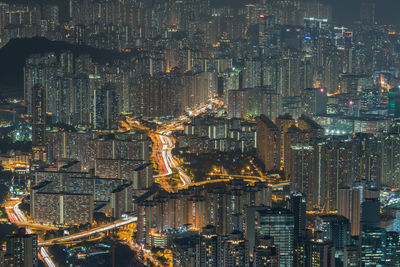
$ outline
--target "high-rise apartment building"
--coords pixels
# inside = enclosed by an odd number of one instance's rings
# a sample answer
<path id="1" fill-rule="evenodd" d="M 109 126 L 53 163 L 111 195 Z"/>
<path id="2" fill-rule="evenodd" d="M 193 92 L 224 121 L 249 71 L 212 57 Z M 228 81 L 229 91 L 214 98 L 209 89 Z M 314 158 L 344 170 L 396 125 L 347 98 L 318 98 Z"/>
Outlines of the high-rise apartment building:
<path id="1" fill-rule="evenodd" d="M 303 90 L 301 95 L 302 99 L 302 113 L 309 116 L 322 116 L 326 114 L 327 104 L 328 99 L 327 94 L 327 90 L 324 88 L 307 88 Z"/>
<path id="2" fill-rule="evenodd" d="M 257 149 L 258 157 L 262 160 L 265 165 L 265 170 L 280 170 L 281 150 L 281 135 L 279 129 L 269 118 L 262 114 L 257 121 Z"/>
<path id="3" fill-rule="evenodd" d="M 45 162 L 47 159 L 45 143 L 46 141 L 46 115 L 47 117 L 46 110 L 46 91 L 44 87 L 40 84 L 36 84 L 32 89 L 32 104 L 31 102 L 32 118 L 31 120 L 32 124 L 32 142 L 33 160 L 39 162 Z"/>
<path id="4" fill-rule="evenodd" d="M 382 152 L 381 159 L 381 173 L 382 171 L 381 184 L 382 186 L 395 187 L 399 186 L 400 181 L 397 178 L 400 174 L 399 175 L 400 169 L 400 156 L 397 152 L 400 148 L 400 137 L 397 133 L 389 133 L 382 136 L 381 141 Z"/>
<path id="5" fill-rule="evenodd" d="M 290 170 L 291 190 L 303 192 L 307 197 L 308 208 L 315 207 L 326 207 L 326 196 L 325 161 L 323 161 L 325 153 L 324 148 L 324 142 L 315 142 L 313 143 L 301 143 L 291 146 L 291 154 L 290 156 L 291 162 Z"/>
<path id="6" fill-rule="evenodd" d="M 293 266 L 294 260 L 294 246 L 293 242 L 294 224 L 294 218 L 293 214 L 288 210 L 280 208 L 269 208 L 258 211 L 260 218 L 259 225 L 259 229 L 258 229 L 260 236 L 272 236 L 275 245 L 279 246 L 280 254 L 280 267 L 288 267 Z"/>
<path id="7" fill-rule="evenodd" d="M 339 197 L 338 210 L 338 214 L 343 216 L 350 220 L 351 226 L 351 236 L 360 236 L 361 207 L 362 199 L 362 194 L 363 188 L 360 186 L 355 186 L 351 188 L 343 188 L 339 189 Z"/>
<path id="8" fill-rule="evenodd" d="M 11 256 L 10 263 L 13 264 L 9 266 L 28 267 L 37 267 L 39 263 L 38 260 L 38 239 L 36 234 L 27 234 L 24 228 L 20 228 L 17 233 L 11 236 L 7 237 L 7 246 L 6 253 Z"/>
<path id="9" fill-rule="evenodd" d="M 90 81 L 88 75 L 82 73 L 75 76 L 73 80 L 73 87 L 71 99 L 71 104 L 72 108 L 71 108 L 73 115 L 71 124 L 74 125 L 88 127 L 90 124 L 90 98 L 91 94 L 90 89 Z"/>
<path id="10" fill-rule="evenodd" d="M 289 129 L 293 126 L 295 127 L 296 122 L 293 118 L 293 117 L 288 114 L 286 114 L 280 116 L 276 118 L 276 124 L 280 131 L 281 135 L 281 166 L 283 166 L 285 171 L 286 171 L 285 165 L 285 154 L 289 149 L 287 148 L 299 141 L 297 140 L 292 142 L 290 137 L 288 140 L 286 134 L 287 133 Z"/>
<path id="11" fill-rule="evenodd" d="M 324 215 L 316 217 L 315 224 L 316 225 L 315 230 L 320 233 L 321 238 L 324 240 L 328 240 L 332 241 L 332 245 L 337 250 L 343 250 L 345 246 L 351 245 L 351 237 L 350 232 L 351 228 L 350 225 L 350 221 L 345 217 L 341 215 Z"/>
<path id="12" fill-rule="evenodd" d="M 301 241 L 303 236 L 305 236 L 304 232 L 306 227 L 306 211 L 307 205 L 306 196 L 300 192 L 292 192 L 289 197 L 287 201 L 287 208 L 293 213 L 294 219 L 294 246 L 297 246 L 299 241 Z"/>
<path id="13" fill-rule="evenodd" d="M 44 87 L 39 84 L 35 84 L 32 90 L 32 108 L 31 106 L 32 112 L 32 142 L 33 146 L 42 146 L 45 144 L 46 122 L 46 91 Z"/>
<path id="14" fill-rule="evenodd" d="M 259 238 L 257 245 L 254 252 L 254 257 L 253 266 L 258 267 L 280 267 L 280 257 L 279 246 L 275 245 L 272 238 L 267 237 L 265 238 Z"/>
<path id="15" fill-rule="evenodd" d="M 308 242 L 307 241 L 306 250 L 306 257 L 307 261 L 306 266 L 315 267 L 325 266 L 328 267 L 332 267 L 336 266 L 335 263 L 335 250 L 330 241 L 326 241 L 319 239 L 314 239 Z"/>
<path id="16" fill-rule="evenodd" d="M 111 83 L 105 83 L 102 88 L 94 90 L 93 100 L 91 110 L 92 108 L 92 114 L 91 123 L 93 129 L 108 130 L 114 130 L 118 129 L 119 125 L 118 101 L 117 89 L 115 84 Z"/>

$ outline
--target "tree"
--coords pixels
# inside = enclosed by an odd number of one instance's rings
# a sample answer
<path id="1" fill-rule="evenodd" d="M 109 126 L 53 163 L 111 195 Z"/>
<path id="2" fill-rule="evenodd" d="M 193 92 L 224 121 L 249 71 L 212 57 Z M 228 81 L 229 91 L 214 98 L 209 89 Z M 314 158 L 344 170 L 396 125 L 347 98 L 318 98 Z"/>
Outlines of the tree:
<path id="1" fill-rule="evenodd" d="M 6 237 L 14 232 L 16 232 L 18 229 L 18 227 L 14 225 L 6 224 L 0 224 L 0 243 L 2 243 L 6 241 Z"/>
<path id="2" fill-rule="evenodd" d="M 4 184 L 0 184 L 0 202 L 3 202 L 6 198 L 9 192 L 9 187 Z"/>

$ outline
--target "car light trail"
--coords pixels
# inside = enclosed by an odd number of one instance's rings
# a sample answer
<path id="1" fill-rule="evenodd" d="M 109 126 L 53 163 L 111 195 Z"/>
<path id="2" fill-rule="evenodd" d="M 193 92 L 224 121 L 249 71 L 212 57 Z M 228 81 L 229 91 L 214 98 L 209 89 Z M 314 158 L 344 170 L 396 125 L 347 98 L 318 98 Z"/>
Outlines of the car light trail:
<path id="1" fill-rule="evenodd" d="M 91 230 L 76 234 L 70 235 L 65 237 L 57 238 L 41 242 L 39 245 L 49 245 L 54 243 L 61 242 L 69 241 L 82 238 L 87 236 L 106 231 L 125 225 L 132 223 L 137 221 L 137 217 L 131 217 L 129 219 L 108 225 L 103 227 L 96 228 Z"/>

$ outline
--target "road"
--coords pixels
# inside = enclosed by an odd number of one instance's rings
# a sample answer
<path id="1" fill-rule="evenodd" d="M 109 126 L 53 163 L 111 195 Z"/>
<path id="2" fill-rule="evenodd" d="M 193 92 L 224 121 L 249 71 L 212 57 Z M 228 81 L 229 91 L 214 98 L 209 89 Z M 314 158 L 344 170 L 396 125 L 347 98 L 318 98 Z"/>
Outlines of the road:
<path id="1" fill-rule="evenodd" d="M 154 178 L 164 177 L 172 175 L 173 173 L 170 162 L 171 162 L 172 154 L 173 145 L 169 137 L 161 135 L 156 133 L 156 140 L 159 140 L 160 144 L 158 147 L 161 147 L 161 150 L 158 152 L 161 153 L 161 159 L 159 156 L 159 164 L 165 173 L 158 175 L 154 176 Z"/>
<path id="2" fill-rule="evenodd" d="M 146 131 L 152 140 L 153 144 L 153 159 L 157 162 L 159 170 L 159 174 L 154 176 L 155 180 L 160 184 L 165 191 L 172 193 L 179 189 L 187 187 L 193 184 L 190 176 L 186 174 L 178 161 L 173 157 L 172 152 L 175 146 L 176 141 L 172 135 L 175 131 L 183 129 L 183 124 L 190 121 L 192 117 L 195 117 L 210 110 L 223 106 L 223 102 L 217 99 L 212 99 L 209 103 L 200 106 L 190 111 L 189 116 L 183 115 L 176 119 L 163 124 L 160 130 L 154 131 L 140 124 L 140 122 L 133 118 L 127 118 L 126 121 L 122 121 L 121 124 L 127 131 L 135 128 L 141 130 Z M 172 188 L 168 181 L 174 173 L 178 173 L 181 183 L 178 187 Z"/>
<path id="3" fill-rule="evenodd" d="M 177 189 L 184 188 L 188 186 L 192 185 L 192 181 L 191 177 L 186 174 L 180 165 L 172 155 L 172 150 L 174 149 L 176 141 L 172 136 L 172 132 L 183 129 L 183 123 L 190 121 L 191 117 L 195 117 L 207 111 L 213 109 L 213 107 L 220 106 L 224 103 L 217 99 L 213 99 L 207 104 L 202 105 L 196 108 L 189 112 L 189 117 L 185 115 L 180 116 L 179 118 L 164 125 L 164 129 L 158 131 L 154 134 L 159 137 L 157 139 L 162 143 L 157 146 L 161 148 L 161 159 L 163 160 L 158 160 L 159 164 L 166 172 L 153 177 L 155 178 L 159 178 L 171 176 L 173 174 L 173 170 L 176 170 L 180 178 L 181 182 Z"/>
<path id="4" fill-rule="evenodd" d="M 152 255 L 151 250 L 148 250 L 143 247 L 143 245 L 140 245 L 132 241 L 130 242 L 127 243 L 127 244 L 131 249 L 131 250 L 135 251 L 139 261 L 144 265 L 147 265 L 148 262 L 150 262 L 154 265 L 152 266 L 161 267 L 164 266 L 153 256 Z"/>
<path id="5" fill-rule="evenodd" d="M 47 246 L 52 245 L 56 243 L 61 243 L 83 238 L 97 233 L 101 233 L 107 231 L 126 225 L 137 221 L 137 217 L 132 217 L 125 220 L 119 220 L 107 225 L 95 228 L 89 230 L 74 234 L 58 238 L 56 238 L 49 240 L 43 241 L 38 244 L 41 246 Z"/>
<path id="6" fill-rule="evenodd" d="M 27 219 L 23 212 L 20 210 L 19 206 L 21 202 L 21 200 L 12 200 L 10 201 L 5 203 L 4 207 L 10 221 L 15 224 L 20 226 L 22 224 L 26 223 Z M 40 247 L 39 255 L 45 262 L 49 267 L 54 267 L 56 266 L 53 261 L 49 255 L 47 248 L 42 247 L 41 249 Z M 25 227 L 28 234 L 32 234 L 34 232 L 29 228 Z"/>
<path id="7" fill-rule="evenodd" d="M 172 130 L 163 130 L 158 133 L 159 139 L 161 143 L 162 151 L 161 149 L 162 159 L 162 165 L 166 167 L 167 172 L 161 175 L 153 176 L 156 178 L 169 176 L 173 174 L 172 168 L 178 172 L 180 179 L 182 183 L 179 187 L 184 187 L 191 184 L 192 180 L 182 169 L 174 158 L 172 154 L 172 150 L 175 146 L 174 140 L 170 135 L 172 134 Z"/>
<path id="8" fill-rule="evenodd" d="M 153 146 L 153 154 L 152 156 L 156 162 L 157 162 L 160 174 L 154 176 L 155 180 L 161 185 L 164 190 L 171 193 L 175 191 L 171 186 L 168 181 L 174 173 L 175 170 L 179 174 L 182 184 L 185 185 L 192 183 L 190 177 L 186 175 L 174 158 L 172 154 L 172 150 L 175 146 L 175 140 L 171 137 L 172 133 L 182 127 L 183 122 L 189 120 L 184 115 L 177 120 L 165 126 L 163 130 L 154 131 L 140 124 L 140 122 L 134 119 L 127 118 L 126 122 L 122 121 L 121 123 L 124 128 L 128 130 L 135 129 L 146 131 L 149 136 L 152 140 Z"/>
<path id="9" fill-rule="evenodd" d="M 95 228 L 90 230 L 67 236 L 44 241 L 39 240 L 40 252 L 39 250 L 40 255 L 49 267 L 54 267 L 56 266 L 51 258 L 47 249 L 45 246 L 49 246 L 58 243 L 66 242 L 87 237 L 96 233 L 100 233 L 120 227 L 137 221 L 137 217 L 132 217 L 125 220 L 119 220 L 107 225 Z M 12 200 L 4 204 L 6 212 L 10 221 L 18 226 L 29 225 L 28 221 L 26 217 L 19 207 L 21 200 Z M 34 232 L 29 228 L 25 227 L 28 234 L 32 234 Z"/>
<path id="10" fill-rule="evenodd" d="M 138 121 L 128 119 L 121 122 L 122 126 L 127 129 L 136 128 L 148 132 L 154 143 L 156 154 L 155 159 L 158 163 L 162 173 L 154 177 L 160 180 L 163 187 L 169 192 L 173 192 L 174 190 L 167 181 L 176 171 L 180 177 L 181 183 L 180 188 L 188 186 L 192 184 L 192 180 L 184 171 L 181 167 L 179 162 L 172 156 L 172 151 L 175 146 L 175 140 L 172 136 L 173 132 L 182 128 L 182 124 L 190 120 L 187 116 L 183 115 L 176 120 L 171 122 L 161 130 L 153 132 L 148 128 L 141 125 Z M 111 224 L 75 234 L 49 240 L 39 240 L 39 247 L 40 245 L 39 255 L 49 267 L 56 267 L 46 247 L 53 244 L 67 242 L 83 238 L 117 228 L 137 221 L 137 217 L 128 218 L 130 219 L 117 221 Z M 43 226 L 36 224 L 29 223 L 26 217 L 19 207 L 21 199 L 17 200 L 11 200 L 4 205 L 8 217 L 11 222 L 22 227 L 25 227 L 28 234 L 33 233 L 32 228 L 37 228 L 45 230 L 51 230 L 52 228 L 48 226 Z M 190 112 L 190 117 L 197 116 L 213 106 L 209 104 L 197 108 Z"/>
<path id="11" fill-rule="evenodd" d="M 175 146 L 175 140 L 172 136 L 172 133 L 181 129 L 184 122 L 189 121 L 189 117 L 182 116 L 174 121 L 164 125 L 162 129 L 154 131 L 141 125 L 138 121 L 128 118 L 126 122 L 122 122 L 123 127 L 128 130 L 135 128 L 146 131 L 152 140 L 153 146 L 153 152 L 152 156 L 157 163 L 159 170 L 159 174 L 154 176 L 155 180 L 161 185 L 164 190 L 171 193 L 177 189 L 172 188 L 168 181 L 174 173 L 178 173 L 182 184 L 178 187 L 184 187 L 189 185 L 192 183 L 192 179 L 187 175 L 181 167 L 178 161 L 173 157 L 172 152 Z M 197 110 L 194 114 L 199 114 Z"/>

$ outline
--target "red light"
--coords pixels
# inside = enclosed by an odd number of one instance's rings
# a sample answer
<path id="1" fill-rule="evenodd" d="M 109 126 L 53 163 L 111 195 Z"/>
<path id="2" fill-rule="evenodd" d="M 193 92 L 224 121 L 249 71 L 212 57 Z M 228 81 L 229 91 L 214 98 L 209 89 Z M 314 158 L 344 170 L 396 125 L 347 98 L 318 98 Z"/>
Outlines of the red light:
<path id="1" fill-rule="evenodd" d="M 260 14 L 259 17 L 260 18 L 264 18 L 266 16 L 264 14 Z"/>
<path id="2" fill-rule="evenodd" d="M 352 101 L 350 101 L 349 104 L 352 105 L 355 103 Z"/>
<path id="3" fill-rule="evenodd" d="M 320 92 L 323 93 L 324 91 L 323 87 L 322 89 L 321 87 Z"/>

